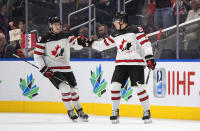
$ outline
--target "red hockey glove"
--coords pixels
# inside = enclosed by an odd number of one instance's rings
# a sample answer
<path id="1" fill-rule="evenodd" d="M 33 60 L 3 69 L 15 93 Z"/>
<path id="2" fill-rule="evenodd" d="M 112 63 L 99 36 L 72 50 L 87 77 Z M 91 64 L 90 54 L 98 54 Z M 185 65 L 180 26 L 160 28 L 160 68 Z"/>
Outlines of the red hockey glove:
<path id="1" fill-rule="evenodd" d="M 154 55 L 149 55 L 145 57 L 145 59 L 147 63 L 147 67 L 150 69 L 154 70 L 156 65 L 156 62 L 153 56 Z"/>
<path id="2" fill-rule="evenodd" d="M 53 73 L 50 69 L 49 70 L 47 66 L 44 66 L 40 71 L 44 76 L 50 79 L 54 78 L 53 77 Z"/>

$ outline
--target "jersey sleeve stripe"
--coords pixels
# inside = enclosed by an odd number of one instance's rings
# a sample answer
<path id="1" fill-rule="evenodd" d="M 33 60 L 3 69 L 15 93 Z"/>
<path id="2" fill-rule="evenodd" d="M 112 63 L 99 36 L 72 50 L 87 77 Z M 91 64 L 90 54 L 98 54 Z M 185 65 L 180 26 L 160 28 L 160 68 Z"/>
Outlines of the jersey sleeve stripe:
<path id="1" fill-rule="evenodd" d="M 108 36 L 108 40 L 112 43 L 115 43 L 115 41 L 109 37 Z"/>
<path id="2" fill-rule="evenodd" d="M 76 39 L 75 35 L 74 37 L 71 38 L 69 42 L 71 43 L 74 39 Z"/>
<path id="3" fill-rule="evenodd" d="M 144 34 L 137 36 L 136 39 L 138 40 L 146 36 L 146 34 Z"/>
<path id="4" fill-rule="evenodd" d="M 43 46 L 41 46 L 36 44 L 35 46 L 36 48 L 43 49 L 44 51 L 45 47 Z"/>
<path id="5" fill-rule="evenodd" d="M 142 45 L 145 44 L 145 43 L 150 41 L 151 40 L 147 39 L 139 43 Z"/>
<path id="6" fill-rule="evenodd" d="M 34 54 L 40 55 L 44 55 L 45 54 L 37 51 L 34 51 Z"/>
<path id="7" fill-rule="evenodd" d="M 109 46 L 108 41 L 107 43 L 106 39 L 104 39 L 104 42 L 106 46 Z"/>

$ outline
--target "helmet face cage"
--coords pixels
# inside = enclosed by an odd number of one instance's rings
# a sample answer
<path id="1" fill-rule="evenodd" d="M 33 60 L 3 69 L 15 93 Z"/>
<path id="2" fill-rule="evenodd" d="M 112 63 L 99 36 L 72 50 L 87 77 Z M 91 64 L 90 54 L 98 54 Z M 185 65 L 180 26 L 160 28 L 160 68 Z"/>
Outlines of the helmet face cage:
<path id="1" fill-rule="evenodd" d="M 57 23 L 55 22 L 59 22 L 61 24 L 60 18 L 56 16 L 54 17 L 50 17 L 48 20 L 49 28 L 52 28 L 52 24 Z"/>

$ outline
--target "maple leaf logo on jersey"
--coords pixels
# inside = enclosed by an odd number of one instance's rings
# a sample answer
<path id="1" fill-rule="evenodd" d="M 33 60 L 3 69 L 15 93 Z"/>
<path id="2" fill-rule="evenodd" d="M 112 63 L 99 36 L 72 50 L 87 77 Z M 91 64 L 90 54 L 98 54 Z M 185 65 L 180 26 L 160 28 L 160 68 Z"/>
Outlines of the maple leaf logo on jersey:
<path id="1" fill-rule="evenodd" d="M 61 46 L 57 45 L 53 51 L 51 51 L 53 56 L 58 57 L 59 56 L 63 56 L 64 50 L 65 49 L 61 48 Z"/>
<path id="2" fill-rule="evenodd" d="M 127 42 L 127 41 L 123 39 L 122 44 L 120 46 L 120 50 L 124 49 L 123 48 L 124 43 Z"/>
<path id="3" fill-rule="evenodd" d="M 119 47 L 121 51 L 126 51 L 130 50 L 131 46 L 132 46 L 131 42 L 126 42 L 128 41 L 123 39 L 121 46 L 120 44 Z M 126 43 L 128 44 L 125 44 Z"/>

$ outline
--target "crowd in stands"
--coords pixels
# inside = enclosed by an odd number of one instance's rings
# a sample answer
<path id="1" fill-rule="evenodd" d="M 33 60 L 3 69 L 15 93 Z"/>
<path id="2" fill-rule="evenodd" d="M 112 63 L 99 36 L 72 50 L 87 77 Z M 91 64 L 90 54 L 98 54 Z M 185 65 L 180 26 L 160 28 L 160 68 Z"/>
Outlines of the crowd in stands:
<path id="1" fill-rule="evenodd" d="M 29 11 L 28 32 L 30 35 L 28 40 L 29 43 L 28 54 L 25 53 L 25 44 L 26 38 L 22 36 L 26 33 L 25 12 L 25 0 L 0 0 L 0 58 L 13 58 L 12 54 L 16 53 L 21 57 L 32 57 L 33 55 L 34 43 L 38 37 L 42 35 L 48 31 L 48 26 L 47 21 L 48 17 L 58 15 L 59 17 L 59 0 L 29 0 Z M 200 17 L 200 0 L 179 0 L 180 7 L 178 14 L 176 11 L 176 5 L 175 0 L 134 0 L 127 4 L 125 10 L 129 17 L 129 24 L 141 25 L 144 29 L 146 33 L 150 33 L 158 30 L 161 28 L 167 28 L 176 24 L 176 15 L 179 14 L 180 18 L 180 23 L 194 19 Z M 92 0 L 92 4 L 95 4 L 96 10 L 96 21 L 97 29 L 92 32 L 97 32 L 96 35 L 92 35 L 92 39 L 97 40 L 101 40 L 109 36 L 113 29 L 112 20 L 114 15 L 117 10 L 117 0 Z M 88 19 L 88 9 L 82 14 L 75 15 L 71 18 L 70 25 L 67 24 L 68 18 L 68 14 L 72 12 L 82 8 L 88 5 L 88 0 L 63 0 L 63 20 L 62 27 L 63 31 L 70 32 L 70 27 L 73 27 L 87 21 Z M 105 59 L 114 58 L 117 51 L 117 49 L 115 48 L 102 52 L 98 52 L 93 49 L 85 48 L 83 50 L 78 52 L 73 50 L 71 52 L 71 58 L 103 58 Z M 184 41 L 184 46 L 185 50 L 189 48 L 189 44 L 200 38 L 198 37 L 199 31 L 199 24 L 197 24 L 192 27 L 185 28 Z M 88 38 L 88 29 L 87 25 L 72 31 L 71 32 L 74 35 L 82 35 Z M 15 39 L 17 36 L 21 36 L 20 38 Z M 200 48 L 195 46 L 194 46 L 194 48 Z"/>

